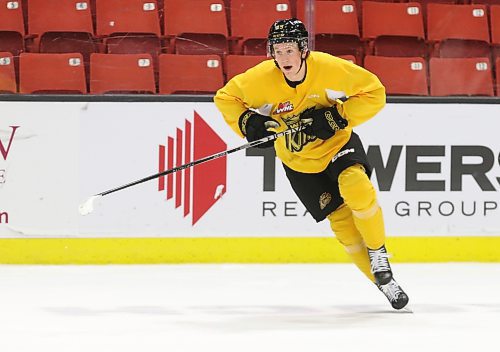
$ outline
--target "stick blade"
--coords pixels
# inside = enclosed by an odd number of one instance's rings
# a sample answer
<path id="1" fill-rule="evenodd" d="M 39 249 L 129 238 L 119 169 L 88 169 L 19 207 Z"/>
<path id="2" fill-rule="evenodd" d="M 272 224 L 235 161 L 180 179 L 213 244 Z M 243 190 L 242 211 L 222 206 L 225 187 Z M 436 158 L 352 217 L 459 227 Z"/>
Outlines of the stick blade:
<path id="1" fill-rule="evenodd" d="M 93 204 L 94 200 L 100 196 L 90 196 L 85 202 L 80 205 L 78 210 L 79 210 L 80 215 L 85 216 L 93 212 L 94 207 Z"/>

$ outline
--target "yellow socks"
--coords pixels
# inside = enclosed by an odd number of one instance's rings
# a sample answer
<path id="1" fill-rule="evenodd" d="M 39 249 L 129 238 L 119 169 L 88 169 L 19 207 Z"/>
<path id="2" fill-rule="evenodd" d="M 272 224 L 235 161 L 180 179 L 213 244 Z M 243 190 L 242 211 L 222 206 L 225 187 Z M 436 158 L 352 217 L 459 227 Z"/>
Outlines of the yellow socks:
<path id="1" fill-rule="evenodd" d="M 340 243 L 344 246 L 346 251 L 356 265 L 371 281 L 375 282 L 374 277 L 371 271 L 367 247 L 371 249 L 379 249 L 385 242 L 385 229 L 382 211 L 377 202 L 375 190 L 362 165 L 356 164 L 346 169 L 340 174 L 338 180 L 340 193 L 345 203 L 328 216 L 332 229 Z"/>
<path id="2" fill-rule="evenodd" d="M 373 249 L 379 249 L 385 242 L 385 228 L 383 218 L 382 211 L 377 202 L 375 190 L 362 165 L 357 164 L 344 170 L 339 177 L 339 189 L 345 203 L 352 211 L 353 219 L 355 224 L 368 248 Z"/>
<path id="3" fill-rule="evenodd" d="M 356 266 L 372 281 L 375 280 L 370 268 L 370 262 L 366 246 L 359 232 L 354 223 L 351 210 L 344 204 L 328 216 L 332 230 L 333 230 L 338 240 L 344 247 L 347 253 Z"/>

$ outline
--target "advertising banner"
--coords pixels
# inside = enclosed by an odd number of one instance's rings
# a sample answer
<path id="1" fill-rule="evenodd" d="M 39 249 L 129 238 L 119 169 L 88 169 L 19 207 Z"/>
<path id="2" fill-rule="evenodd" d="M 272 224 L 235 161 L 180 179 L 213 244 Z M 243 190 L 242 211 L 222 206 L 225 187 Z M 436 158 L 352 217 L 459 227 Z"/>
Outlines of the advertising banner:
<path id="1" fill-rule="evenodd" d="M 379 190 L 379 199 L 384 211 L 388 233 L 392 235 L 467 235 L 498 236 L 500 232 L 500 142 L 495 131 L 499 125 L 500 105 L 397 104 L 387 106 L 380 115 L 356 129 L 363 136 L 369 159 L 375 170 L 372 180 Z"/>
<path id="2" fill-rule="evenodd" d="M 213 103 L 193 103 L 137 102 L 133 103 L 101 102 L 80 103 L 2 102 L 0 124 L 0 238 L 63 237 L 307 237 L 332 236 L 328 222 L 316 223 L 295 196 L 273 149 L 248 149 L 113 193 L 97 199 L 92 213 L 83 217 L 78 212 L 78 206 L 89 197 L 165 170 L 246 143 L 227 126 Z M 360 136 L 374 169 L 372 177 L 384 212 L 388 236 L 497 236 L 500 232 L 500 143 L 497 137 L 500 108 L 496 105 L 434 104 L 390 104 L 378 115 L 355 130 Z"/>

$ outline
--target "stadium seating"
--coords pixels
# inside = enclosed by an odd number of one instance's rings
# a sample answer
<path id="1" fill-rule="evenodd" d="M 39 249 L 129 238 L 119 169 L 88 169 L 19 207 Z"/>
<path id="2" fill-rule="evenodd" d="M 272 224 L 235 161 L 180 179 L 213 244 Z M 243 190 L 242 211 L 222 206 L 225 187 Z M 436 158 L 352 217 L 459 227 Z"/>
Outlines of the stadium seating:
<path id="1" fill-rule="evenodd" d="M 221 58 L 217 55 L 197 55 L 161 54 L 159 60 L 160 67 L 159 78 L 159 94 L 203 93 L 213 93 L 223 86 L 224 82 Z"/>
<path id="2" fill-rule="evenodd" d="M 94 94 L 117 93 L 138 93 L 142 94 L 147 93 L 153 94 L 156 93 L 156 89 L 153 65 L 153 61 L 150 54 L 106 54 L 96 53 L 91 55 L 90 78 L 90 93 Z"/>
<path id="3" fill-rule="evenodd" d="M 36 53 L 21 53 L 19 60 L 19 92 L 27 94 L 38 93 L 87 93 L 87 88 L 83 60 L 83 56 L 79 53 L 66 53 L 58 54 Z"/>
<path id="4" fill-rule="evenodd" d="M 13 55 L 9 52 L 0 52 L 0 93 L 16 93 L 17 91 L 16 77 L 15 73 Z"/>
<path id="5" fill-rule="evenodd" d="M 15 57 L 25 50 L 24 41 L 25 29 L 22 4 L 20 1 L 0 0 L 0 51 L 5 52 L 11 52 Z"/>
<path id="6" fill-rule="evenodd" d="M 363 46 L 360 37 L 357 10 L 355 1 L 348 0 L 346 1 L 317 1 L 315 7 L 315 50 L 326 52 L 335 55 L 351 55 L 355 57 L 357 62 L 362 62 L 363 52 Z"/>
<path id="7" fill-rule="evenodd" d="M 432 96 L 469 95 L 478 95 L 493 96 L 493 88 L 491 64 L 488 58 L 431 58 L 429 63 L 430 71 L 430 92 Z"/>
<path id="8" fill-rule="evenodd" d="M 500 71 L 500 0 L 318 0 L 311 2 L 306 0 L 22 0 L 0 0 L 0 93 L 112 93 L 211 94 L 237 74 L 267 59 L 267 35 L 270 25 L 276 20 L 294 16 L 304 21 L 315 36 L 311 40 L 316 50 L 326 52 L 364 66 L 378 75 L 390 95 L 499 95 Z M 54 74 L 54 67 L 61 67 L 61 74 Z"/>
<path id="9" fill-rule="evenodd" d="M 291 8 L 288 0 L 231 0 L 230 19 L 231 34 L 234 41 L 233 49 L 233 53 L 237 54 L 254 55 L 266 55 L 267 49 L 267 37 L 269 29 L 272 23 L 277 20 L 291 17 Z"/>
<path id="10" fill-rule="evenodd" d="M 161 39 L 161 30 L 158 12 L 158 8 L 156 0 L 96 0 L 96 34 L 100 37 L 104 38 L 103 42 L 106 52 L 112 54 L 140 54 L 147 53 L 151 55 L 155 67 L 157 67 L 156 59 L 161 52 L 162 48 Z"/>
<path id="11" fill-rule="evenodd" d="M 489 57 L 490 55 L 487 10 L 485 5 L 457 5 L 428 3 L 427 11 L 427 28 L 428 40 L 434 43 L 432 56 L 447 58 L 474 57 Z"/>
<path id="12" fill-rule="evenodd" d="M 266 56 L 261 56 L 239 55 L 228 55 L 225 60 L 226 74 L 226 81 L 228 81 L 233 77 L 238 74 L 243 72 L 252 67 L 265 60 L 270 59 Z"/>
<path id="13" fill-rule="evenodd" d="M 199 55 L 210 54 L 224 55 L 228 53 L 228 33 L 226 11 L 223 0 L 186 0 L 182 1 L 174 0 L 165 0 L 164 5 L 164 33 L 170 40 L 170 47 L 174 48 L 174 52 L 180 54 L 195 54 Z"/>
<path id="14" fill-rule="evenodd" d="M 362 11 L 363 37 L 370 40 L 370 50 L 374 55 L 389 56 L 426 57 L 426 48 L 422 10 L 420 4 L 416 2 L 402 3 L 389 3 L 368 1 L 364 1 Z"/>
<path id="15" fill-rule="evenodd" d="M 377 75 L 386 88 L 386 93 L 390 95 L 417 95 L 424 96 L 428 95 L 427 69 L 425 59 L 418 57 L 391 57 L 373 56 L 367 55 L 364 60 L 365 68 Z"/>
<path id="16" fill-rule="evenodd" d="M 44 53 L 67 53 L 80 52 L 84 58 L 84 62 L 88 64 L 90 53 L 97 51 L 97 47 L 93 37 L 94 32 L 89 1 L 73 0 L 66 1 L 54 0 L 30 0 L 28 10 L 28 28 L 30 36 L 34 37 L 34 51 L 38 51 Z"/>

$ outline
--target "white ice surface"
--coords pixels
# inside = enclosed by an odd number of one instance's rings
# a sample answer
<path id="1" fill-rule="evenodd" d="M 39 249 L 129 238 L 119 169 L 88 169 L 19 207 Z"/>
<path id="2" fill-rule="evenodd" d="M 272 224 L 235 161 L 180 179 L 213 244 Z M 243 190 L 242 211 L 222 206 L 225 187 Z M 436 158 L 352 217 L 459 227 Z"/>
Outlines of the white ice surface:
<path id="1" fill-rule="evenodd" d="M 385 352 L 436 351 L 500 351 L 500 264 L 393 264 L 396 278 L 410 296 L 411 313 L 393 310 L 382 294 L 351 265 L 165 265 L 149 266 L 0 266 L 0 352 L 80 352 L 183 351 L 251 352 L 381 351 Z"/>

